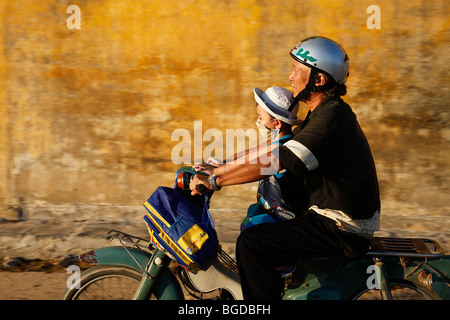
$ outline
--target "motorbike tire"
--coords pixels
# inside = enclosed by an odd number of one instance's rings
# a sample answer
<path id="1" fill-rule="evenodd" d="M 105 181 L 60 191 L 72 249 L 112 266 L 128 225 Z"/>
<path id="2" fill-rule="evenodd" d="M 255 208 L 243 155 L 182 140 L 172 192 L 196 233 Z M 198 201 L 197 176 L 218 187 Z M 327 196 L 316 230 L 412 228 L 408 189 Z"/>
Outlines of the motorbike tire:
<path id="1" fill-rule="evenodd" d="M 77 281 L 66 289 L 61 298 L 63 300 L 131 300 L 139 285 L 142 278 L 143 274 L 135 269 L 122 266 L 114 266 L 103 265 L 90 268 L 83 272 L 81 274 Z M 150 299 L 158 299 L 154 294 Z"/>

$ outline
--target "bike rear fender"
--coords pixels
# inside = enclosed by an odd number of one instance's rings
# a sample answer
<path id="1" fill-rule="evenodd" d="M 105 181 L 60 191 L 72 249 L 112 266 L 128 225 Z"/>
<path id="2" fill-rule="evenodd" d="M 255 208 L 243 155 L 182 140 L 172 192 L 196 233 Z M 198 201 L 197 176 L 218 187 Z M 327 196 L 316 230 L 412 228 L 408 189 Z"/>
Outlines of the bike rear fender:
<path id="1" fill-rule="evenodd" d="M 89 251 L 80 255 L 80 259 L 82 262 L 91 266 L 98 265 L 111 265 L 129 267 L 141 272 L 145 269 L 152 255 L 151 253 L 138 249 L 128 248 L 126 249 L 121 246 L 114 246 L 110 247 L 106 247 Z M 160 300 L 184 300 L 184 295 L 177 279 L 168 268 L 163 268 L 158 275 L 158 280 L 156 284 L 157 288 L 156 289 Z"/>
<path id="2" fill-rule="evenodd" d="M 430 259 L 417 263 L 415 267 L 411 266 L 404 278 L 414 283 L 418 287 L 426 291 L 435 299 L 450 300 L 450 282 L 449 278 L 450 272 L 450 256 L 447 255 L 440 258 Z"/>

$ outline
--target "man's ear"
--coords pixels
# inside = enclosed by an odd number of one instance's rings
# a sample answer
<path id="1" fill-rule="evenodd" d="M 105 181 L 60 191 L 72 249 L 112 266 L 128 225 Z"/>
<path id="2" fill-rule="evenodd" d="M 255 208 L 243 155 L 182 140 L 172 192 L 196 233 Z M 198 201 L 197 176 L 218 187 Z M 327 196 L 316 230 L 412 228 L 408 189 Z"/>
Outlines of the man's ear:
<path id="1" fill-rule="evenodd" d="M 318 86 L 322 86 L 326 84 L 327 82 L 328 81 L 326 76 L 322 73 L 318 73 L 316 74 L 316 78 L 315 85 Z"/>

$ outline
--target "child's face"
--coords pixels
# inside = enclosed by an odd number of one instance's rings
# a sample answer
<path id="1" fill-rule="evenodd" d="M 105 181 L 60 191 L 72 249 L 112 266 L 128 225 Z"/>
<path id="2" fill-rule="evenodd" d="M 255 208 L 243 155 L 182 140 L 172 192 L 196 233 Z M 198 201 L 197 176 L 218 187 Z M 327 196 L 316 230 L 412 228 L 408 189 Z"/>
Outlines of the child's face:
<path id="1" fill-rule="evenodd" d="M 261 124 L 266 126 L 266 128 L 271 129 L 275 129 L 276 121 L 272 121 L 276 119 L 270 115 L 270 114 L 257 104 L 256 103 L 256 107 L 257 121 L 258 122 Z"/>

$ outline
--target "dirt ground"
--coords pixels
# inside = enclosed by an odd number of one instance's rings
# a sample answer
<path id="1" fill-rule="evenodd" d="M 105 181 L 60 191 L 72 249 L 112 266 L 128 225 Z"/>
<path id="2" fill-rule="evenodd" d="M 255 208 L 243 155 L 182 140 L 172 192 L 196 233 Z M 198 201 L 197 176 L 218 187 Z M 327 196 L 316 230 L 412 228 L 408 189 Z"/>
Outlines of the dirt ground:
<path id="1" fill-rule="evenodd" d="M 0 281 L 2 288 L 0 291 L 0 300 L 59 300 L 66 287 L 66 282 L 69 275 L 62 271 L 49 273 L 36 271 L 28 272 L 13 272 L 5 271 L 0 273 Z"/>

